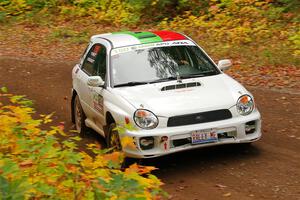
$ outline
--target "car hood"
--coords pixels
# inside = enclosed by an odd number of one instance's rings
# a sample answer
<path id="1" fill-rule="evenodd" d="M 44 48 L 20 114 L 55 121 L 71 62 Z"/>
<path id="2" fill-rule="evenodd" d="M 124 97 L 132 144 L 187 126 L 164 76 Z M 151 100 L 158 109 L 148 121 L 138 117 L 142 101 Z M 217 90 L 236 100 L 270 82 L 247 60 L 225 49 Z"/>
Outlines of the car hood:
<path id="1" fill-rule="evenodd" d="M 248 93 L 246 89 L 237 82 L 225 74 L 220 74 L 218 75 L 182 80 L 182 83 L 178 83 L 177 81 L 171 81 L 159 83 L 127 87 L 114 88 L 114 92 L 121 96 L 136 108 L 143 108 L 151 111 L 158 116 L 165 117 L 170 117 L 170 116 L 201 112 L 212 110 L 224 109 L 228 109 L 236 104 L 237 99 L 243 94 Z M 163 87 L 179 84 L 195 83 L 194 82 L 202 84 L 199 86 L 182 88 L 180 89 L 173 89 L 162 91 Z"/>

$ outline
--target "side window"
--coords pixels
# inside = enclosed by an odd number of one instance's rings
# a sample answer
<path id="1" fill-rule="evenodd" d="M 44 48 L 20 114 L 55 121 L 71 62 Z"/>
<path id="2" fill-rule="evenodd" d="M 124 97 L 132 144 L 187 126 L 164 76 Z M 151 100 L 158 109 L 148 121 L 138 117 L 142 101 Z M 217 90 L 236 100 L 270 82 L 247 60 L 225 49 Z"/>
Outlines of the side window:
<path id="1" fill-rule="evenodd" d="M 106 70 L 106 49 L 103 45 L 99 44 L 95 44 L 90 50 L 86 57 L 84 62 L 82 68 L 88 75 L 93 76 L 99 76 L 104 80 L 105 80 Z"/>
<path id="2" fill-rule="evenodd" d="M 90 42 L 85 49 L 81 57 L 80 56 L 80 61 L 81 63 L 83 58 L 84 60 L 84 56 L 88 50 L 91 44 L 91 42 Z"/>
<path id="3" fill-rule="evenodd" d="M 103 45 L 101 48 L 101 49 L 98 54 L 96 58 L 95 64 L 96 74 L 96 75 L 100 76 L 103 80 L 105 80 L 106 72 L 106 49 Z"/>

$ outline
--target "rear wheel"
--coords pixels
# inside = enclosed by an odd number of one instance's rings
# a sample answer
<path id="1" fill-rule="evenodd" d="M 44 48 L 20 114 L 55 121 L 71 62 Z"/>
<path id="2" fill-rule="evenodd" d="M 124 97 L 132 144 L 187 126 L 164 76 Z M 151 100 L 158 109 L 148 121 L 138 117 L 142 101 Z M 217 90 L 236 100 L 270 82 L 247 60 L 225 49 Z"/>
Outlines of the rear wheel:
<path id="1" fill-rule="evenodd" d="M 74 115 L 75 127 L 77 131 L 78 131 L 81 136 L 84 136 L 87 130 L 87 128 L 85 124 L 85 121 L 86 117 L 81 106 L 80 101 L 78 95 L 76 95 L 74 102 Z"/>

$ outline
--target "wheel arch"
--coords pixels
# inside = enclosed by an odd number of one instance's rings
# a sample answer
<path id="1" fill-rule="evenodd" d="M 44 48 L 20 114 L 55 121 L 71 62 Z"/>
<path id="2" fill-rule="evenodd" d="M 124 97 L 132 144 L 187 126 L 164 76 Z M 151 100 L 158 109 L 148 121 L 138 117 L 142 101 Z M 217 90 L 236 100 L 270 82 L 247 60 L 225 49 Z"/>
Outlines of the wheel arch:
<path id="1" fill-rule="evenodd" d="M 112 114 L 108 111 L 105 113 L 105 119 L 106 125 L 104 127 L 104 132 L 106 136 L 107 136 L 109 129 L 110 124 L 114 123 L 116 122 Z"/>
<path id="2" fill-rule="evenodd" d="M 71 105 L 71 119 L 72 123 L 75 123 L 74 106 L 75 99 L 77 95 L 76 89 L 75 91 L 73 88 L 72 92 Z"/>

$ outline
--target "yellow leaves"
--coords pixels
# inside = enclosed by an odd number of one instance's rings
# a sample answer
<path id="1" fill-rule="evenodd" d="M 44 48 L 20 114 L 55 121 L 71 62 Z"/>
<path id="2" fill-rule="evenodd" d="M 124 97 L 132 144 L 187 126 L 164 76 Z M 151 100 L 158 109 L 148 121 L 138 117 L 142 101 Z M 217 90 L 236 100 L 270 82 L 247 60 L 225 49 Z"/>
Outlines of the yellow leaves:
<path id="1" fill-rule="evenodd" d="M 88 153 L 82 152 L 79 154 L 82 156 L 82 160 L 80 164 L 81 164 L 82 167 L 87 168 L 91 168 L 92 170 L 93 166 L 94 166 L 92 157 L 87 154 Z"/>
<path id="2" fill-rule="evenodd" d="M 52 130 L 47 133 L 50 135 L 58 133 L 63 136 L 67 136 L 63 130 L 58 126 L 51 126 L 51 128 Z"/>
<path id="3" fill-rule="evenodd" d="M 105 167 L 107 164 L 107 159 L 105 158 L 101 155 L 97 155 L 95 158 L 93 165 L 93 169 L 102 168 L 100 167 Z"/>
<path id="4" fill-rule="evenodd" d="M 165 29 L 171 29 L 183 32 L 190 35 L 197 40 L 203 45 L 209 45 L 213 50 L 217 49 L 215 54 L 219 57 L 228 56 L 229 52 L 232 57 L 232 50 L 235 46 L 240 52 L 240 48 L 247 44 L 246 49 L 250 43 L 257 48 L 257 44 L 264 44 L 265 41 L 269 41 L 272 36 L 275 44 L 279 37 L 279 39 L 287 42 L 289 35 L 294 32 L 299 24 L 298 22 L 296 27 L 295 25 L 282 23 L 280 16 L 284 14 L 279 12 L 277 14 L 272 12 L 272 6 L 269 1 L 261 0 L 234 0 L 232 1 L 210 1 L 207 12 L 200 15 L 189 12 L 179 15 L 172 19 L 162 21 L 159 25 L 160 28 Z M 284 44 L 278 44 L 278 46 L 287 47 L 287 46 L 291 47 L 292 43 Z M 276 21 L 269 17 L 270 14 L 281 20 Z M 282 27 L 287 27 L 286 33 L 282 33 Z M 296 56 L 299 49 L 300 48 L 295 48 L 294 53 Z M 224 49 L 224 53 L 220 52 Z M 273 50 L 277 53 L 279 51 Z M 216 44 L 220 44 L 217 47 Z"/>
<path id="5" fill-rule="evenodd" d="M 133 148 L 131 149 L 136 149 L 136 145 L 134 144 L 134 140 L 133 138 L 128 136 L 125 136 L 121 138 L 121 141 L 122 147 Z"/>
<path id="6" fill-rule="evenodd" d="M 294 50 L 293 54 L 295 57 L 300 56 L 300 50 L 296 49 L 297 50 Z"/>
<path id="7" fill-rule="evenodd" d="M 7 93 L 8 91 L 9 90 L 5 87 L 1 87 L 0 90 L 2 93 Z"/>
<path id="8" fill-rule="evenodd" d="M 90 149 L 97 148 L 97 150 L 100 146 L 94 143 L 90 143 L 85 145 L 89 148 L 87 149 Z"/>
<path id="9" fill-rule="evenodd" d="M 255 2 L 254 5 L 258 7 L 262 7 L 264 5 L 268 3 L 264 1 L 259 1 L 261 2 Z"/>
<path id="10" fill-rule="evenodd" d="M 52 119 L 51 119 L 54 113 L 55 112 L 52 113 L 48 115 L 41 115 L 39 116 L 43 117 L 43 123 L 46 124 L 52 122 Z"/>
<path id="11" fill-rule="evenodd" d="M 113 172 L 108 169 L 99 168 L 101 169 L 97 169 L 93 171 L 93 172 L 96 178 L 97 177 L 102 177 L 100 178 L 106 181 L 109 181 L 111 178 L 111 172 Z"/>
<path id="12" fill-rule="evenodd" d="M 53 130 L 47 131 L 47 135 L 54 135 L 58 132 L 56 130 L 52 129 Z"/>
<path id="13" fill-rule="evenodd" d="M 151 6 L 155 6 L 159 1 L 160 0 L 152 0 L 151 5 Z"/>
<path id="14" fill-rule="evenodd" d="M 106 150 L 92 151 L 97 155 L 92 156 L 84 152 L 79 152 L 75 151 L 77 145 L 76 143 L 82 139 L 78 136 L 74 136 L 66 140 L 59 142 L 55 135 L 58 133 L 65 136 L 67 135 L 63 132 L 64 127 L 64 123 L 60 122 L 59 126 L 54 126 L 49 130 L 42 130 L 40 127 L 42 123 L 50 123 L 53 112 L 49 115 L 41 115 L 42 119 L 36 120 L 32 118 L 33 109 L 28 107 L 24 104 L 19 104 L 20 97 L 13 98 L 14 105 L 8 105 L 0 107 L 0 177 L 4 177 L 7 181 L 21 181 L 20 185 L 25 187 L 20 189 L 16 184 L 10 190 L 21 191 L 26 199 L 34 198 L 39 199 L 43 197 L 62 199 L 74 199 L 75 195 L 79 199 L 93 199 L 98 193 L 105 199 L 119 199 L 124 197 L 124 199 L 138 197 L 144 199 L 153 199 L 160 191 L 160 184 L 150 177 L 149 173 L 156 168 L 152 167 L 145 167 L 134 165 L 125 172 L 120 167 L 124 157 L 124 153 L 120 152 L 115 152 L 108 154 L 102 154 Z M 123 137 L 123 146 L 135 145 L 132 137 Z M 130 195 L 121 188 L 129 186 L 136 192 Z M 87 144 L 90 151 L 94 148 L 100 149 L 99 144 Z M 147 174 L 148 178 L 140 175 Z"/>
<path id="15" fill-rule="evenodd" d="M 117 200 L 119 198 L 117 196 L 113 196 L 109 199 L 112 200 Z"/>

